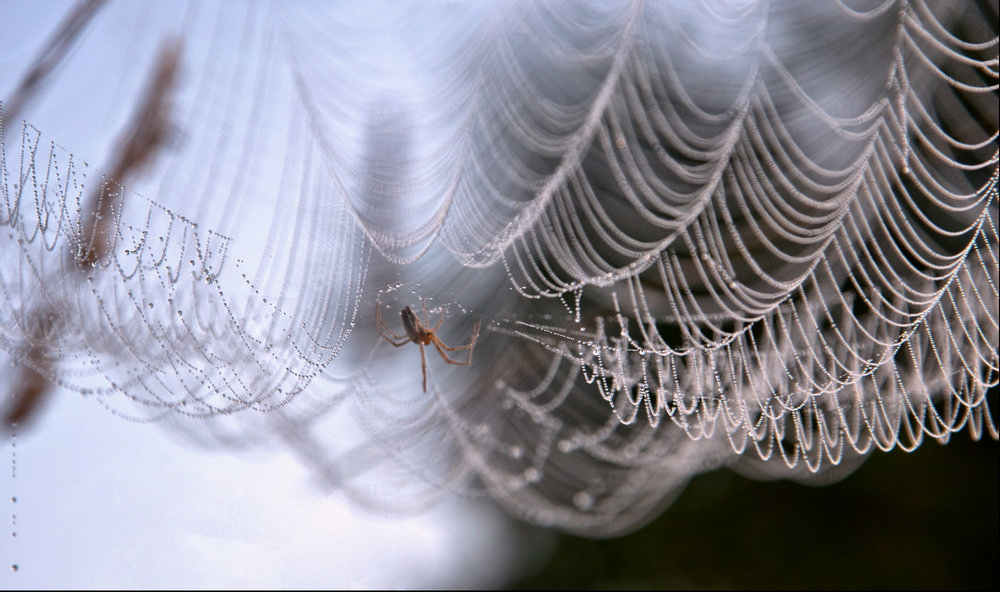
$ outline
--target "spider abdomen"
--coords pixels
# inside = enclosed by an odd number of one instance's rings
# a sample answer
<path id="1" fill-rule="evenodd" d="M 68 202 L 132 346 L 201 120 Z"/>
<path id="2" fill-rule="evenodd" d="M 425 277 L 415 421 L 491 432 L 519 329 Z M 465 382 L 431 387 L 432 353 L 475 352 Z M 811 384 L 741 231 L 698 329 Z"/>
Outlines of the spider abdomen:
<path id="1" fill-rule="evenodd" d="M 405 332 L 411 341 L 417 343 L 428 344 L 430 340 L 426 331 L 412 309 L 408 305 L 401 310 L 401 316 Z"/>

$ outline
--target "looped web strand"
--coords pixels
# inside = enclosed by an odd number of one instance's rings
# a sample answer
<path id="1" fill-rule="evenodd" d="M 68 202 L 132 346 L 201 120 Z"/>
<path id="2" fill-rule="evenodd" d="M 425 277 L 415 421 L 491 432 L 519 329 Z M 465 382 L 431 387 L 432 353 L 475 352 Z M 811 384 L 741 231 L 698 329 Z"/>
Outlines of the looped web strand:
<path id="1" fill-rule="evenodd" d="M 589 536 L 615 536 L 639 527 L 670 503 L 693 474 L 729 465 L 754 475 L 814 480 L 846 474 L 874 450 L 915 449 L 928 439 L 945 442 L 957 431 L 998 439 L 995 396 L 998 382 L 998 45 L 996 3 L 899 2 L 703 4 L 524 0 L 448 7 L 426 2 L 395 14 L 374 3 L 335 14 L 305 3 L 156 9 L 157 19 L 132 15 L 137 31 L 178 29 L 190 86 L 164 93 L 169 122 L 187 135 L 182 143 L 158 142 L 157 167 L 141 182 L 102 177 L 71 153 L 0 109 L 0 345 L 17 364 L 138 421 L 159 420 L 204 445 L 242 448 L 277 443 L 296 452 L 330 487 L 378 511 L 419 511 L 451 492 L 490 497 L 519 518 Z M 426 361 L 427 394 L 413 348 L 380 345 L 374 320 L 425 303 L 447 343 L 466 343 L 477 323 L 483 325 L 468 367 Z M 116 120 L 131 80 L 76 94 L 93 110 L 81 122 Z M 85 16 L 105 39 L 112 36 L 99 12 Z"/>

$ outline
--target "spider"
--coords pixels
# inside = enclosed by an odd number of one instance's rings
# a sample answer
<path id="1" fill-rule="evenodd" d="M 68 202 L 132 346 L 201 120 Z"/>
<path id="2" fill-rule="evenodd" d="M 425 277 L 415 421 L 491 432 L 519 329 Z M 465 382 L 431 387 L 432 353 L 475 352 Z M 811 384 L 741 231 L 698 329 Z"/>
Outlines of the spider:
<path id="1" fill-rule="evenodd" d="M 401 316 L 406 336 L 400 336 L 394 333 L 382 320 L 381 303 L 376 300 L 376 313 L 377 327 L 379 336 L 394 346 L 399 347 L 411 342 L 417 343 L 420 347 L 422 372 L 423 376 L 423 391 L 427 393 L 427 373 L 424 346 L 433 344 L 441 356 L 448 364 L 466 366 L 470 364 L 472 354 L 480 329 L 480 322 L 476 321 L 470 343 L 466 345 L 454 347 L 448 346 L 435 334 L 442 324 L 444 317 L 443 310 L 438 323 L 430 329 L 426 303 L 422 298 L 424 318 L 423 323 L 409 305 L 401 310 Z M 446 352 L 452 352 L 460 350 L 468 350 L 468 355 L 466 361 L 460 361 L 450 358 Z"/>

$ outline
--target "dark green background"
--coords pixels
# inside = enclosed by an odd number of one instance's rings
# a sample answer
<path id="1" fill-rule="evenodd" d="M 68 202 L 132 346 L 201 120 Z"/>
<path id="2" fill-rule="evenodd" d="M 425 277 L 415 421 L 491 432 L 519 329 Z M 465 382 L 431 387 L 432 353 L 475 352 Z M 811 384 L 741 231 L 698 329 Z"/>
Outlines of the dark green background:
<path id="1" fill-rule="evenodd" d="M 655 521 L 632 534 L 617 539 L 593 540 L 559 535 L 552 559 L 512 587 L 516 589 L 636 588 L 781 589 L 998 589 L 1000 578 L 998 509 L 1000 505 L 999 446 L 992 438 L 977 442 L 960 432 L 945 447 L 929 440 L 915 452 L 875 452 L 856 472 L 837 484 L 814 488 L 787 481 L 755 482 L 724 469 L 695 477 L 677 501 Z"/>

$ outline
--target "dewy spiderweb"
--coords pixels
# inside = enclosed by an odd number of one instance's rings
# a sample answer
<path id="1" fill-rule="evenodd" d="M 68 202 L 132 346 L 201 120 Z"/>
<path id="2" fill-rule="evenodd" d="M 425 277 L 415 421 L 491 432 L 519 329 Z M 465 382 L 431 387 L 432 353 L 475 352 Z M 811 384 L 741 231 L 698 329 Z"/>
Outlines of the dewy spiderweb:
<path id="1" fill-rule="evenodd" d="M 113 254 L 99 270 L 77 270 L 82 196 L 92 184 L 71 154 L 43 147 L 32 127 L 25 128 L 20 154 L 4 149 L 3 347 L 15 358 L 116 408 L 126 395 L 149 417 L 209 416 L 183 426 L 193 437 L 231 443 L 276 438 L 357 502 L 415 509 L 449 491 L 488 495 L 520 518 L 591 536 L 621 535 L 666 507 L 692 474 L 730 463 L 750 474 L 819 479 L 843 476 L 874 449 L 915 448 L 928 438 L 944 442 L 957 430 L 998 438 L 987 395 L 998 383 L 998 3 L 848 2 L 649 3 L 636 2 L 503 2 L 450 7 L 421 3 L 395 13 L 374 6 L 336 14 L 297 4 L 243 7 L 241 20 L 192 8 L 178 18 L 196 89 L 177 125 L 193 135 L 186 148 L 165 157 L 171 171 L 148 183 L 156 197 L 129 199 L 117 215 Z M 408 348 L 387 348 L 373 335 L 376 299 L 387 320 L 424 299 L 453 343 L 463 343 L 479 318 L 484 326 L 469 368 L 429 366 L 426 396 Z M 61 311 L 59 323 L 40 322 L 40 311 Z"/>

